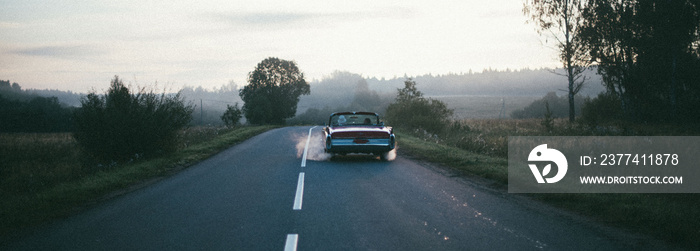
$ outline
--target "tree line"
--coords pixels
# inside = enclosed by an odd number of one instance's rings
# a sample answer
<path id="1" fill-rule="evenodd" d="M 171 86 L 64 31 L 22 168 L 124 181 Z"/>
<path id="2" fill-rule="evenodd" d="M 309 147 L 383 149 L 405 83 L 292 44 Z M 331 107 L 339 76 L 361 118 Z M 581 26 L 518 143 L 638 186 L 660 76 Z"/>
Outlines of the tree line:
<path id="1" fill-rule="evenodd" d="M 10 84 L 10 80 L 0 80 L 0 132 L 67 132 L 72 130 L 72 115 L 74 108 L 62 105 L 56 97 L 42 97 L 30 94 L 22 90 L 21 86 L 17 83 Z"/>

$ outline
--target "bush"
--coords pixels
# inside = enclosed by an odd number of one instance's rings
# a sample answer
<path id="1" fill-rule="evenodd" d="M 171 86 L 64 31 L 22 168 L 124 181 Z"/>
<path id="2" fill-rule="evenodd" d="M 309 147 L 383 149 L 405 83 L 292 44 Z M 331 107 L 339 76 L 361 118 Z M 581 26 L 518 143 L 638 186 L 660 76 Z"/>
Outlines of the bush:
<path id="1" fill-rule="evenodd" d="M 394 103 L 390 104 L 387 110 L 386 119 L 394 126 L 413 130 L 417 129 L 426 131 L 433 134 L 441 134 L 450 123 L 450 119 L 454 110 L 448 109 L 445 104 L 438 100 L 424 98 L 421 92 L 416 89 L 416 82 L 409 78 L 404 82 L 406 87 L 398 90 L 398 94 Z"/>
<path id="2" fill-rule="evenodd" d="M 82 106 L 74 115 L 75 123 L 74 137 L 87 154 L 99 161 L 122 161 L 143 156 L 150 157 L 176 150 L 178 132 L 186 126 L 192 118 L 193 105 L 185 104 L 179 93 L 175 95 L 157 94 L 142 89 L 137 93 L 131 93 L 116 75 L 108 91 L 102 96 L 98 95 L 93 92 L 82 98 L 81 102 Z"/>
<path id="3" fill-rule="evenodd" d="M 227 108 L 223 115 L 222 114 L 221 119 L 227 127 L 234 127 L 239 124 L 239 122 L 242 117 L 242 110 L 238 107 L 238 103 L 236 103 L 235 106 L 231 106 L 227 104 Z"/>

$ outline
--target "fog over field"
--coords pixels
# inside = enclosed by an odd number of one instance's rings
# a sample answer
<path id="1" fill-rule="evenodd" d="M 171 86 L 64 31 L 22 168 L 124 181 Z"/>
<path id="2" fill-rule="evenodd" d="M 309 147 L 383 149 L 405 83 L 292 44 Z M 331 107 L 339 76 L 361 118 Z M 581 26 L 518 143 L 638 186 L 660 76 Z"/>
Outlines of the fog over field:
<path id="1" fill-rule="evenodd" d="M 411 78 L 417 82 L 419 90 L 427 97 L 435 98 L 444 102 L 455 111 L 454 117 L 458 119 L 465 118 L 488 118 L 509 117 L 511 112 L 517 109 L 521 109 L 537 99 L 541 98 L 550 92 L 557 92 L 560 96 L 565 94 L 566 78 L 558 75 L 562 70 L 538 69 L 534 70 L 526 69 L 522 70 L 487 70 L 477 73 L 471 72 L 442 75 L 402 76 L 389 79 L 365 78 L 360 74 L 341 71 L 336 71 L 320 80 L 311 82 L 311 94 L 307 96 L 302 96 L 298 106 L 297 115 L 303 114 L 309 109 L 334 110 L 341 109 L 359 110 L 368 109 L 382 113 L 386 106 L 393 101 L 399 88 L 403 88 L 405 79 Z M 579 95 L 584 97 L 596 95 L 604 90 L 600 76 L 596 75 L 593 69 L 586 73 L 589 79 Z"/>

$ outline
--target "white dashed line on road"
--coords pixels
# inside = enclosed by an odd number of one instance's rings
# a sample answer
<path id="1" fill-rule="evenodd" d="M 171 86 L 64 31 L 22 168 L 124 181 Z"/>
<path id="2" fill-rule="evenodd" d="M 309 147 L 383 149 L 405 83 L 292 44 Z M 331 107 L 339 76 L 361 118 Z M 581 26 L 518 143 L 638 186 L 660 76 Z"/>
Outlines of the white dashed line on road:
<path id="1" fill-rule="evenodd" d="M 301 167 L 305 167 L 306 165 L 306 163 L 308 151 L 311 135 L 312 130 L 318 126 L 315 126 L 309 129 L 309 133 L 307 139 L 303 153 L 301 165 Z"/>
<path id="2" fill-rule="evenodd" d="M 305 172 L 300 172 L 299 175 L 298 181 L 295 198 L 294 203 L 293 210 L 301 210 L 302 206 L 303 195 L 304 187 L 304 178 Z"/>
<path id="3" fill-rule="evenodd" d="M 287 251 L 295 251 L 297 250 L 298 234 L 288 234 L 286 240 L 286 242 L 284 250 Z"/>
<path id="4" fill-rule="evenodd" d="M 303 196 L 304 190 L 304 181 L 305 173 L 300 171 L 298 178 L 297 188 L 296 190 L 294 202 L 293 209 L 297 211 L 302 209 Z M 288 234 L 287 236 L 284 251 L 297 251 L 298 234 Z M 315 126 L 309 129 L 309 133 L 304 149 L 301 164 L 302 168 L 306 166 L 306 162 L 307 158 L 309 145 L 311 137 L 312 130 L 318 126 Z"/>

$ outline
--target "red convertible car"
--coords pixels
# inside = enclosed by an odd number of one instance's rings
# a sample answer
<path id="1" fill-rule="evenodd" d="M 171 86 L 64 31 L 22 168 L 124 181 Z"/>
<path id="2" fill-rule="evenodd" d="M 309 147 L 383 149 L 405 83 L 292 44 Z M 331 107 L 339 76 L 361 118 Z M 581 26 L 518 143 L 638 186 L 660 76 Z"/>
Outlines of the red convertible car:
<path id="1" fill-rule="evenodd" d="M 333 154 L 364 153 L 379 155 L 384 161 L 387 157 L 387 153 L 395 148 L 395 136 L 392 128 L 386 126 L 381 122 L 378 114 L 371 112 L 338 112 L 331 114 L 327 125 L 324 129 L 325 135 L 325 152 Z"/>

